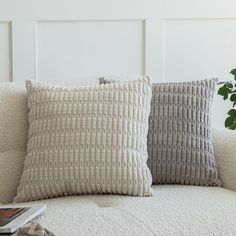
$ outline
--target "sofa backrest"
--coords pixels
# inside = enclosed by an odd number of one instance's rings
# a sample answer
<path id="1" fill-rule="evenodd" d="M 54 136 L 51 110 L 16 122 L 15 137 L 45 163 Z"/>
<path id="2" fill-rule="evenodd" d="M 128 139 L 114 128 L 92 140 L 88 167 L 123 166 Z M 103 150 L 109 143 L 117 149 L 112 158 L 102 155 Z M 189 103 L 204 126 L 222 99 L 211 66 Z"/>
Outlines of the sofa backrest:
<path id="1" fill-rule="evenodd" d="M 219 130 L 215 129 L 214 131 L 213 129 L 213 144 L 214 148 L 215 156 L 218 166 L 219 176 L 223 187 L 231 190 L 236 191 L 236 133 L 235 131 L 223 130 Z"/>
<path id="2" fill-rule="evenodd" d="M 0 83 L 0 203 L 7 203 L 12 202 L 15 195 L 23 167 L 24 159 L 26 154 L 27 140 L 28 125 L 27 112 L 27 100 L 26 91 L 24 83 Z"/>
<path id="3" fill-rule="evenodd" d="M 28 125 L 27 112 L 27 99 L 25 85 L 24 83 L 1 83 L 0 86 L 0 203 L 11 203 L 16 195 L 16 193 L 23 167 L 26 154 Z M 236 133 L 224 131 L 214 130 L 213 135 L 213 141 L 216 159 L 219 166 L 219 175 L 224 187 L 236 191 Z"/>

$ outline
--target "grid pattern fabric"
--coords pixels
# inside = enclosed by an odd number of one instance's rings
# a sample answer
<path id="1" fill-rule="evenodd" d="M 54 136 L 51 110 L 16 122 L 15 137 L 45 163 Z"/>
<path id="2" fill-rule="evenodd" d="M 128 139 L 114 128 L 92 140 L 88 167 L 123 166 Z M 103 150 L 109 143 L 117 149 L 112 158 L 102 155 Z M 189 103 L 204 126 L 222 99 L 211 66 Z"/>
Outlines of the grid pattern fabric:
<path id="1" fill-rule="evenodd" d="M 218 176 L 217 165 L 214 156 L 212 140 L 211 117 L 211 110 L 216 84 L 216 79 L 209 79 L 200 81 L 177 83 L 161 83 L 153 84 L 152 91 L 153 94 L 151 102 L 151 112 L 149 120 L 148 145 L 148 151 L 149 155 L 148 164 L 151 170 L 154 184 L 182 184 L 214 186 L 221 185 Z"/>
<path id="2" fill-rule="evenodd" d="M 99 86 L 71 87 L 54 86 L 30 81 L 26 82 L 28 96 L 29 124 L 27 154 L 22 175 L 15 202 L 30 201 L 54 197 L 77 194 L 92 194 L 105 193 L 124 194 L 138 196 L 153 196 L 151 187 L 152 179 L 150 172 L 147 166 L 147 145 L 148 119 L 150 111 L 151 87 L 149 80 L 145 79 L 124 83 Z"/>

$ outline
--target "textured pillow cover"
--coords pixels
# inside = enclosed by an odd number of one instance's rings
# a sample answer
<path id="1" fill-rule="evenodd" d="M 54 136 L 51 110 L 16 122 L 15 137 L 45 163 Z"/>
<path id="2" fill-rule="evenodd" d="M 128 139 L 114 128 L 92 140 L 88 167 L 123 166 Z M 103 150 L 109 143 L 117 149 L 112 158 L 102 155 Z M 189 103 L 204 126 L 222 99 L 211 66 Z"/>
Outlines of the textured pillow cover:
<path id="1" fill-rule="evenodd" d="M 197 81 L 173 83 L 159 83 L 153 84 L 152 89 L 151 111 L 149 119 L 148 146 L 148 165 L 151 171 L 153 180 L 153 184 L 182 184 L 214 186 L 219 186 L 220 182 L 218 176 L 217 164 L 214 156 L 212 140 L 211 115 L 211 110 L 215 89 L 216 83 L 215 79 Z M 112 82 L 118 82 L 117 80 L 108 78 L 101 78 L 99 84 L 108 84 Z"/>
<path id="2" fill-rule="evenodd" d="M 124 194 L 138 196 L 152 196 L 151 182 L 152 178 L 146 163 L 147 159 L 147 147 L 148 119 L 150 111 L 151 87 L 148 79 L 144 79 L 127 83 L 98 86 L 76 87 L 72 88 L 55 86 L 28 81 L 26 82 L 28 95 L 29 123 L 27 154 L 22 175 L 15 202 L 30 201 L 74 194 L 85 194 L 108 193 Z"/>
<path id="3" fill-rule="evenodd" d="M 148 164 L 153 175 L 153 184 L 163 184 L 167 183 L 214 186 L 220 185 L 218 174 L 216 161 L 214 156 L 212 140 L 211 115 L 211 110 L 216 84 L 216 79 L 207 80 L 178 83 L 167 83 L 153 84 L 152 90 L 153 94 L 151 104 L 151 111 L 149 121 L 148 146 L 148 151 L 149 155 Z"/>
<path id="4" fill-rule="evenodd" d="M 1 82 L 0 85 L 0 202 L 4 204 L 12 203 L 15 196 L 16 196 L 17 190 L 22 173 L 27 150 L 28 119 L 27 118 L 28 114 L 27 99 L 26 87 L 24 82 Z M 92 76 L 94 77 L 85 77 L 72 82 L 66 81 L 50 81 L 50 83 L 62 84 L 68 86 L 72 85 L 80 86 L 85 84 L 88 85 L 98 85 L 98 77 Z"/>

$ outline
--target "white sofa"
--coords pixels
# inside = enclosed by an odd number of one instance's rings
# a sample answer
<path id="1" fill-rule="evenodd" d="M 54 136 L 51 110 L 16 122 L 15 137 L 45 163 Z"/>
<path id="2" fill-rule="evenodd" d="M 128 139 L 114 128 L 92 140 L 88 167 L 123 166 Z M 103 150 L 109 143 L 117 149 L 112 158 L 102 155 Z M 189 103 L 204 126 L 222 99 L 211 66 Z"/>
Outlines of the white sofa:
<path id="1" fill-rule="evenodd" d="M 40 216 L 37 220 L 42 226 L 47 228 L 59 236 L 96 235 L 201 235 L 236 235 L 236 135 L 232 132 L 214 130 L 214 143 L 215 153 L 219 167 L 220 178 L 224 188 L 216 187 L 183 186 L 177 185 L 159 185 L 153 186 L 154 192 L 154 197 L 149 197 L 143 198 L 126 196 L 110 195 L 88 195 L 65 197 L 40 201 L 48 205 L 47 211 Z M 28 127 L 27 118 L 26 92 L 23 84 L 11 83 L 2 83 L 0 86 L 0 203 L 11 203 L 14 198 L 23 166 L 24 158 L 26 154 L 27 132 Z"/>

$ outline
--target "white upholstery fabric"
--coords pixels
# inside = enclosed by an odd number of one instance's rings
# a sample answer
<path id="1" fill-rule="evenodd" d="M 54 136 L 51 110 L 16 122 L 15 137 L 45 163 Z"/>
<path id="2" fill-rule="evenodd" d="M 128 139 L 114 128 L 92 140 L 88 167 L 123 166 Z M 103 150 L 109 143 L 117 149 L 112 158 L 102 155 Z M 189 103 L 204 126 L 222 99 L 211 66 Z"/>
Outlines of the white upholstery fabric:
<path id="1" fill-rule="evenodd" d="M 0 202 L 5 203 L 13 202 L 12 201 L 16 194 L 16 190 L 19 183 L 19 180 L 22 172 L 24 160 L 26 154 L 27 136 L 28 129 L 27 110 L 27 100 L 25 87 L 25 83 L 1 83 L 0 86 Z"/>
<path id="2" fill-rule="evenodd" d="M 154 187 L 154 197 L 148 198 L 141 198 L 125 196 L 109 195 L 101 195 L 66 197 L 42 201 L 47 204 L 48 208 L 44 214 L 38 219 L 39 223 L 53 232 L 58 236 L 63 236 L 67 235 L 74 236 L 107 236 L 134 235 L 147 236 L 156 235 L 191 236 L 218 235 L 236 236 L 236 193 L 232 191 L 216 187 L 179 186 L 171 185 L 158 185 Z"/>
<path id="3" fill-rule="evenodd" d="M 217 160 L 220 179 L 222 183 L 223 187 L 236 191 L 236 131 L 228 131 L 214 130 L 213 136 L 213 140 L 215 155 L 216 160 Z"/>

